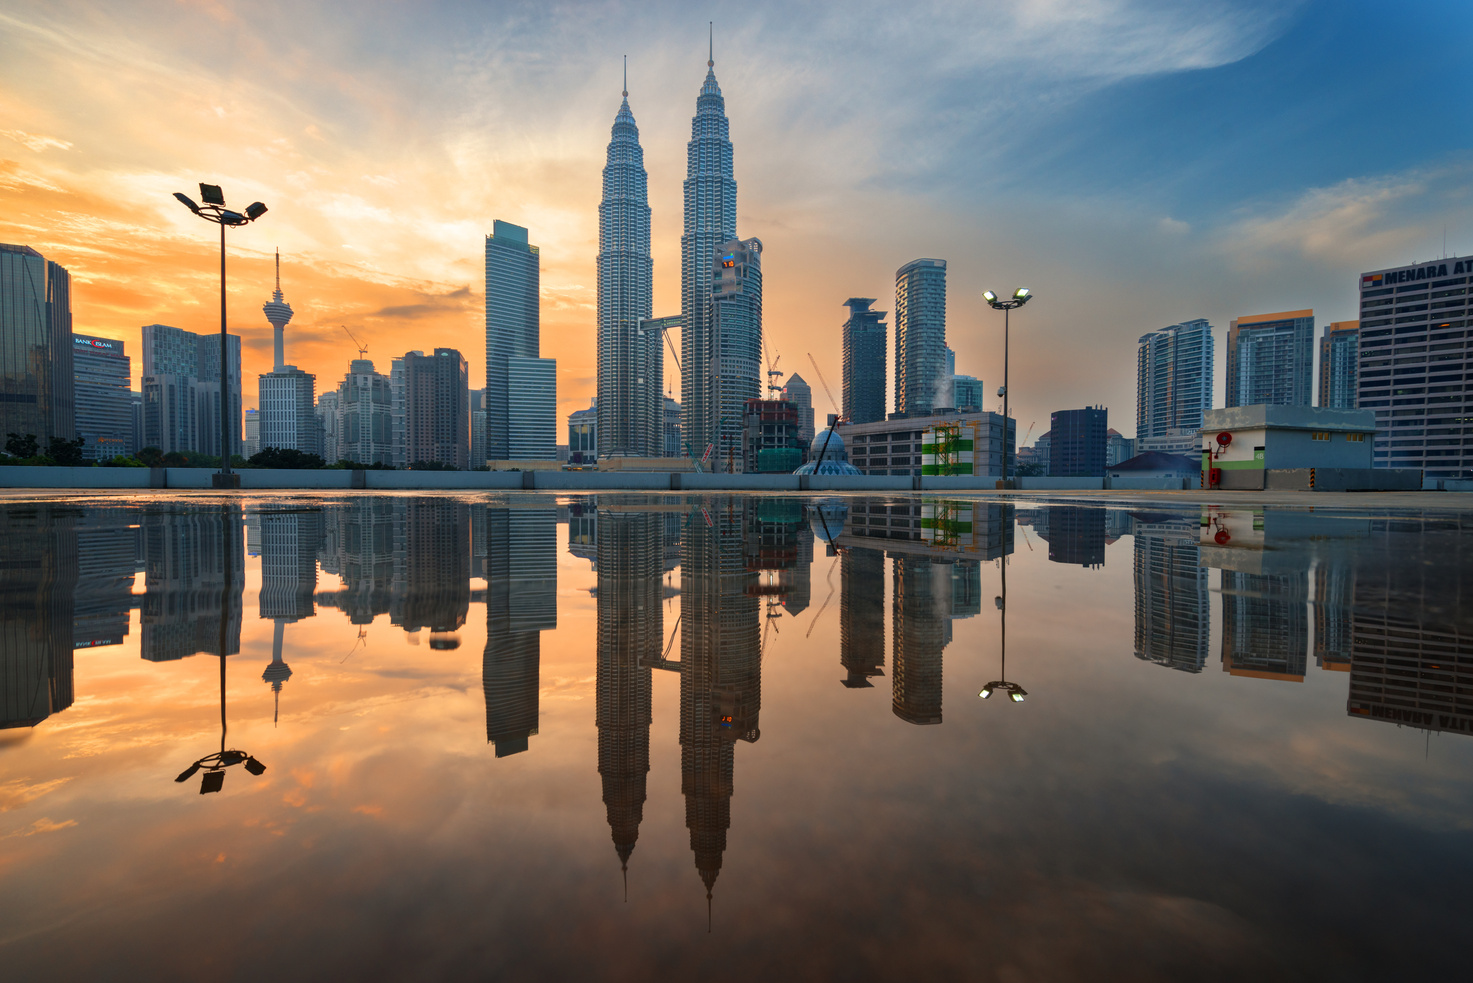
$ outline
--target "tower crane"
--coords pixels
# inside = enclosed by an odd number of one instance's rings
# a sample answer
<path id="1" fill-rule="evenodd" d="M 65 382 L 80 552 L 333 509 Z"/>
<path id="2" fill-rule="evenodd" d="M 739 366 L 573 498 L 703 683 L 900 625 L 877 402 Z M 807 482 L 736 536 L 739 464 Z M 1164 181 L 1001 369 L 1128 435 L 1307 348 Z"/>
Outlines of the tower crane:
<path id="1" fill-rule="evenodd" d="M 361 344 L 349 329 L 344 325 L 340 325 L 354 343 L 358 350 L 360 359 L 365 358 L 368 350 L 367 346 Z"/>
<path id="2" fill-rule="evenodd" d="M 771 358 L 765 339 L 763 343 L 763 352 L 768 364 L 767 374 L 769 381 L 767 386 L 771 398 L 778 398 L 784 388 L 780 381 L 784 373 L 776 368 L 781 359 L 780 353 L 776 360 Z"/>
<path id="3" fill-rule="evenodd" d="M 833 426 L 826 428 L 827 435 L 814 468 L 815 473 L 823 461 L 826 454 L 829 442 L 832 438 L 834 431 L 839 424 L 848 422 L 848 417 L 844 415 L 836 415 Z M 843 409 L 835 398 L 823 374 L 811 352 L 807 355 L 832 405 L 838 410 Z"/>

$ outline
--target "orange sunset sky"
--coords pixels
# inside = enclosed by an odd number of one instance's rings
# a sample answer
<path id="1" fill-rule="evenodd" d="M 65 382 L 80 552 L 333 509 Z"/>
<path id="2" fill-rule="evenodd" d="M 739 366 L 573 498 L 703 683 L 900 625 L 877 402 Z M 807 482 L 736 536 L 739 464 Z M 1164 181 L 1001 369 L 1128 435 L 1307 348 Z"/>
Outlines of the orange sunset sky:
<path id="1" fill-rule="evenodd" d="M 679 242 L 686 139 L 705 65 L 707 21 L 716 18 L 715 69 L 727 100 L 739 190 L 738 234 L 764 240 L 765 332 L 772 354 L 813 383 L 819 414 L 830 408 L 806 358 L 812 351 L 832 387 L 840 386 L 839 332 L 847 296 L 870 296 L 892 311 L 896 268 L 922 255 L 949 260 L 949 337 L 960 371 L 1001 382 L 1002 319 L 980 305 L 981 290 L 1031 286 L 1037 299 L 1014 323 L 1011 375 L 1020 431 L 1043 432 L 1050 409 L 1105 403 L 1117 430 L 1134 433 L 1135 341 L 1141 333 L 1193 317 L 1209 317 L 1220 334 L 1235 315 L 1313 307 L 1321 323 L 1355 317 L 1355 275 L 1428 255 L 1473 242 L 1470 165 L 1457 133 L 1393 148 L 1356 140 L 1354 105 L 1377 80 L 1332 73 L 1335 22 L 1325 4 L 1164 5 L 1148 2 L 1018 2 L 745 6 L 475 3 L 1 2 L 0 12 L 0 241 L 30 245 L 72 270 L 75 331 L 123 339 L 134 354 L 144 323 L 217 331 L 217 232 L 170 197 L 216 181 L 236 208 L 259 198 L 271 209 L 257 224 L 230 233 L 230 329 L 244 337 L 246 406 L 255 405 L 256 374 L 270 369 L 270 328 L 260 310 L 272 290 L 272 250 L 281 248 L 284 294 L 297 313 L 287 332 L 288 360 L 318 375 L 318 392 L 336 385 L 356 351 L 340 324 L 358 334 L 381 370 L 405 350 L 456 347 L 469 359 L 471 386 L 484 385 L 483 238 L 496 218 L 527 226 L 542 255 L 542 355 L 558 359 L 560 415 L 588 405 L 594 390 L 594 275 L 600 171 L 619 97 L 621 56 L 629 54 L 631 104 L 642 133 L 653 213 L 656 315 L 678 313 Z M 667 387 L 680 392 L 673 361 L 667 358 Z"/>

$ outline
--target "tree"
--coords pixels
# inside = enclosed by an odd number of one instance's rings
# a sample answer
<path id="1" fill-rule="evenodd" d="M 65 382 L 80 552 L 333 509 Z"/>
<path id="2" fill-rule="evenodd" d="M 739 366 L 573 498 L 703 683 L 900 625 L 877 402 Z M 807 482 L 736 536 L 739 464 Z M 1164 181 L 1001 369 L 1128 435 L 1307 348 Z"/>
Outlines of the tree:
<path id="1" fill-rule="evenodd" d="M 84 437 L 78 436 L 71 440 L 55 437 L 50 438 L 47 454 L 57 466 L 85 466 L 87 463 L 83 453 Z"/>
<path id="2" fill-rule="evenodd" d="M 452 465 L 437 461 L 426 461 L 422 460 L 414 462 L 409 466 L 411 470 L 440 471 L 452 471 L 459 470 Z"/>
<path id="3" fill-rule="evenodd" d="M 16 433 L 12 432 L 7 435 L 5 446 L 6 452 L 15 457 L 26 459 L 37 457 L 39 453 L 39 444 L 35 434 L 27 434 L 23 437 Z"/>
<path id="4" fill-rule="evenodd" d="M 134 456 L 146 466 L 153 467 L 160 467 L 164 466 L 163 461 L 164 455 L 161 449 L 153 446 L 143 448 Z"/>
<path id="5" fill-rule="evenodd" d="M 250 458 L 249 464 L 252 468 L 275 469 L 319 469 L 326 467 L 326 462 L 320 455 L 303 452 L 299 450 L 286 448 L 266 447 Z"/>
<path id="6" fill-rule="evenodd" d="M 1046 470 L 1042 463 L 1036 462 L 1025 462 L 1017 464 L 1015 472 L 1018 477 L 1039 477 L 1046 476 Z"/>

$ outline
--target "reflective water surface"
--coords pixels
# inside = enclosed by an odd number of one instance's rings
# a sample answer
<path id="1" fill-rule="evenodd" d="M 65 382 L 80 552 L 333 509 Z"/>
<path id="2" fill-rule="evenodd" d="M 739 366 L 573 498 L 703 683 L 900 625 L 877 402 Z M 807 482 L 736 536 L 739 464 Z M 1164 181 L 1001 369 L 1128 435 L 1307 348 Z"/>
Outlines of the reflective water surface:
<path id="1" fill-rule="evenodd" d="M 0 957 L 8 978 L 649 978 L 1280 979 L 1462 978 L 1473 854 L 1473 516 L 1450 512 L 1084 506 L 903 497 L 527 496 L 84 499 L 0 503 Z"/>

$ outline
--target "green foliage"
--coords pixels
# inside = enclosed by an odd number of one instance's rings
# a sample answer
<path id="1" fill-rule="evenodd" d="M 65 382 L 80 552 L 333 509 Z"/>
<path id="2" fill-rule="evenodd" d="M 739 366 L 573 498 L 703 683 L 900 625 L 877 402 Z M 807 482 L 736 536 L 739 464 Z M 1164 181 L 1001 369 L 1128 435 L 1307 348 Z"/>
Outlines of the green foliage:
<path id="1" fill-rule="evenodd" d="M 1015 474 L 1020 477 L 1042 477 L 1046 476 L 1046 469 L 1040 462 L 1028 462 L 1018 464 L 1015 470 Z"/>
<path id="2" fill-rule="evenodd" d="M 218 468 L 220 464 L 220 458 L 193 451 L 172 451 L 162 456 L 162 462 L 160 466 L 182 468 Z"/>
<path id="3" fill-rule="evenodd" d="M 251 457 L 248 463 L 251 468 L 274 469 L 321 469 L 326 467 L 326 462 L 320 455 L 307 453 L 294 449 L 287 449 L 272 447 L 266 447 Z"/>
<path id="4" fill-rule="evenodd" d="M 78 436 L 71 440 L 55 437 L 50 438 L 47 455 L 57 466 L 86 466 L 87 462 L 83 453 L 84 437 Z"/>
<path id="5" fill-rule="evenodd" d="M 378 463 L 365 464 L 344 458 L 339 460 L 330 468 L 349 470 L 397 470 L 393 465 Z"/>
<path id="6" fill-rule="evenodd" d="M 120 467 L 139 468 L 148 467 L 142 461 L 135 457 L 123 455 L 119 455 L 100 463 L 102 467 Z"/>
<path id="7" fill-rule="evenodd" d="M 142 449 L 134 456 L 147 467 L 162 467 L 164 455 L 160 448 L 150 446 Z"/>
<path id="8" fill-rule="evenodd" d="M 432 471 L 451 471 L 460 470 L 453 466 L 439 461 L 416 461 L 409 466 L 411 470 Z"/>
<path id="9" fill-rule="evenodd" d="M 20 435 L 11 431 L 7 436 L 5 447 L 6 453 L 14 457 L 24 459 L 34 458 L 40 455 L 39 445 L 36 435 L 32 434 Z"/>

